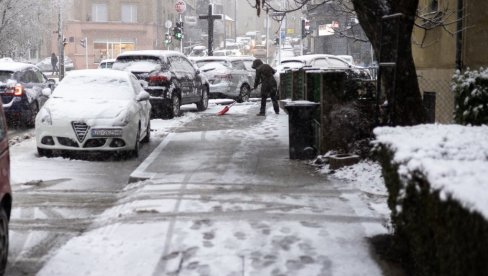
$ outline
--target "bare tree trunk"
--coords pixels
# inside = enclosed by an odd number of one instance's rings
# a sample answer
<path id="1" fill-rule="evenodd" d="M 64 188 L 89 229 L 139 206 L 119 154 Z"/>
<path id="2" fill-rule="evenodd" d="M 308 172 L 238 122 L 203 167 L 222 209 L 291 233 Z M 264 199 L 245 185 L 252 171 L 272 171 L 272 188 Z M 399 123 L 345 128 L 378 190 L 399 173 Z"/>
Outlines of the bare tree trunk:
<path id="1" fill-rule="evenodd" d="M 370 41 L 377 57 L 379 56 L 381 39 L 388 41 L 397 35 L 397 29 L 390 26 L 380 34 L 381 20 L 382 16 L 398 13 L 402 13 L 405 17 L 399 26 L 398 37 L 398 62 L 396 66 L 397 73 L 395 81 L 390 80 L 391 76 L 386 75 L 381 81 L 384 91 L 392 91 L 392 86 L 395 86 L 395 94 L 387 93 L 388 102 L 394 105 L 389 107 L 395 111 L 390 118 L 395 125 L 413 125 L 425 122 L 425 113 L 422 102 L 421 94 L 419 89 L 415 66 L 412 55 L 411 38 L 417 8 L 419 0 L 370 0 L 366 1 L 362 0 L 352 0 L 359 21 Z M 392 53 L 394 49 L 383 49 L 383 53 Z M 389 43 L 387 47 L 393 47 Z"/>

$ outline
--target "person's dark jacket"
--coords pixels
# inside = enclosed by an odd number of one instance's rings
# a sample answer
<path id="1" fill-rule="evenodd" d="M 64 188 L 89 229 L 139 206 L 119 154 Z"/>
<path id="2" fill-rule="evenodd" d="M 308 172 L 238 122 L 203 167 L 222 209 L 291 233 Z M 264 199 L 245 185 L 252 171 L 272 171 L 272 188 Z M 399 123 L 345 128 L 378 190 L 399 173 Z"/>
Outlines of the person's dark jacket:
<path id="1" fill-rule="evenodd" d="M 57 65 L 58 59 L 56 55 L 52 54 L 51 57 L 51 65 L 54 67 L 58 66 Z"/>
<path id="2" fill-rule="evenodd" d="M 261 95 L 268 95 L 271 93 L 276 93 L 277 89 L 277 83 L 274 77 L 276 70 L 271 67 L 271 66 L 267 64 L 263 64 L 263 62 L 259 59 L 255 59 L 251 67 L 256 70 L 256 75 L 254 85 L 255 90 L 259 84 L 262 84 L 261 89 Z"/>

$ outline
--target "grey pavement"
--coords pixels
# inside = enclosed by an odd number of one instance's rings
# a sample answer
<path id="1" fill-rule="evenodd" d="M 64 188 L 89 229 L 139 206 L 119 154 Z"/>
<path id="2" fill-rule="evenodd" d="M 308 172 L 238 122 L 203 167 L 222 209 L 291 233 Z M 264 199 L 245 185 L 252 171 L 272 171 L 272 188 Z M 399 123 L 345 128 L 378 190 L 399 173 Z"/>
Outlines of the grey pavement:
<path id="1" fill-rule="evenodd" d="M 154 204 L 167 206 L 168 212 L 155 216 L 168 222 L 163 252 L 154 275 L 393 275 L 372 252 L 367 237 L 384 231 L 383 220 L 361 202 L 360 192 L 346 183 L 330 179 L 318 173 L 304 161 L 289 159 L 288 130 L 288 118 L 286 114 L 275 115 L 269 108 L 266 117 L 256 117 L 257 108 L 244 114 L 228 114 L 221 116 L 205 114 L 181 128 L 178 132 L 170 133 L 153 152 L 131 175 L 131 182 L 145 180 L 141 183 L 154 192 L 153 196 Z"/>

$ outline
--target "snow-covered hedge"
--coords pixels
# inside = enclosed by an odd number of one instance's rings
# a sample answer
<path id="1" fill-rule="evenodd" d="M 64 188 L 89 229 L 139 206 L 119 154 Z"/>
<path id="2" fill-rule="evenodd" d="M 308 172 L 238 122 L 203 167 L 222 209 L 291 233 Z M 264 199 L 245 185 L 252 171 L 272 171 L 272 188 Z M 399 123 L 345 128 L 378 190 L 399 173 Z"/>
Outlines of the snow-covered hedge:
<path id="1" fill-rule="evenodd" d="M 475 70 L 471 71 L 469 70 L 463 73 L 457 71 L 452 78 L 452 90 L 455 95 L 455 105 L 454 118 L 456 122 L 466 125 L 469 124 L 475 125 L 488 124 L 488 68 L 486 69 L 481 68 L 479 71 Z"/>
<path id="2" fill-rule="evenodd" d="M 488 268 L 488 126 L 471 127 L 456 125 L 420 125 L 412 127 L 384 127 L 375 129 L 375 150 L 383 168 L 383 174 L 389 195 L 388 204 L 391 210 L 393 227 L 398 241 L 403 241 L 414 275 L 484 275 Z"/>

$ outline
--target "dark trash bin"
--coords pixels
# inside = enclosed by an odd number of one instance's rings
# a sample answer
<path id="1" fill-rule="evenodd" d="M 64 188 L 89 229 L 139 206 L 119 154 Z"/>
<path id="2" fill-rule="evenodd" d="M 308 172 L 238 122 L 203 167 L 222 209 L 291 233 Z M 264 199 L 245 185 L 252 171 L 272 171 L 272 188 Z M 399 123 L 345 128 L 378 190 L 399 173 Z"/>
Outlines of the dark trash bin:
<path id="1" fill-rule="evenodd" d="M 314 145 L 315 141 L 315 137 L 313 127 L 314 112 L 319 107 L 318 103 L 306 101 L 285 101 L 284 107 L 289 116 L 289 149 L 290 159 L 311 159 L 316 156 L 317 150 Z"/>

